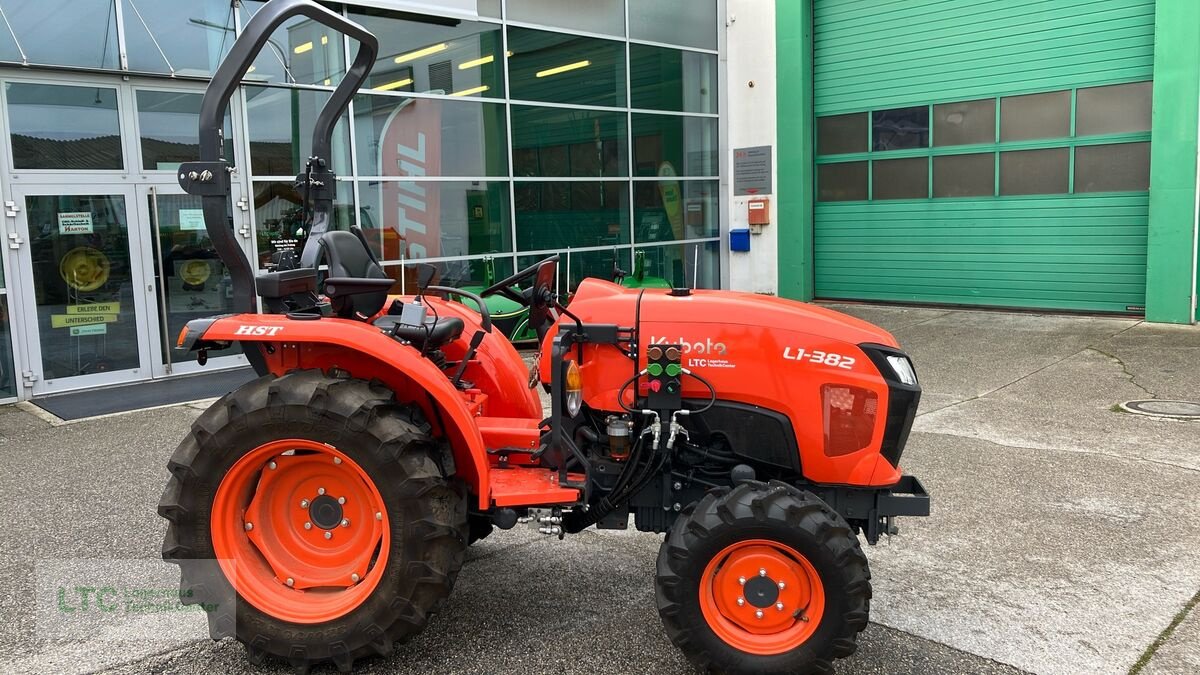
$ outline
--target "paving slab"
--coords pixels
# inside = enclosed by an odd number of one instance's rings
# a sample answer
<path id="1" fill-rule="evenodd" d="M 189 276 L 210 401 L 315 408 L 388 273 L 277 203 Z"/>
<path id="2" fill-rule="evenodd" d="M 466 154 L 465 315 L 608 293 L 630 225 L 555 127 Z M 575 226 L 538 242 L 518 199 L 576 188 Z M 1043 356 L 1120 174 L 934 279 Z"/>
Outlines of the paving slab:
<path id="1" fill-rule="evenodd" d="M 1139 675 L 1195 675 L 1200 672 L 1200 608 L 1196 603 L 1200 596 L 1199 590 L 1182 620 L 1162 642 L 1140 671 Z"/>

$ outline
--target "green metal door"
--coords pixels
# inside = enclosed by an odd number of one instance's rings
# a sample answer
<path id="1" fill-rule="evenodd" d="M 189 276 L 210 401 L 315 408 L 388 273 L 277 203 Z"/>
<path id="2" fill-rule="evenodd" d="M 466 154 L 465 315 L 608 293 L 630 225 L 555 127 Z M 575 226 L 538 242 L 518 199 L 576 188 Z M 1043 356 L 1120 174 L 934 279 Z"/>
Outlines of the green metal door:
<path id="1" fill-rule="evenodd" d="M 896 301 L 1140 313 L 1144 305 L 1154 13 L 1153 0 L 1025 0 L 816 0 L 814 8 L 814 103 L 816 118 L 815 290 L 818 298 Z"/>

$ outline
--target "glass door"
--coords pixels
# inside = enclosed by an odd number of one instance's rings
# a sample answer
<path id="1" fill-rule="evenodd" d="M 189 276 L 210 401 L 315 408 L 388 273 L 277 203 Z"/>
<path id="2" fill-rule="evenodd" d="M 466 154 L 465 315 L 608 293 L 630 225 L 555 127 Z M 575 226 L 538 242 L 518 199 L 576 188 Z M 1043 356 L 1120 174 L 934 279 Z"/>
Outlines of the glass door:
<path id="1" fill-rule="evenodd" d="M 176 185 L 146 185 L 137 187 L 139 203 L 151 231 L 144 241 L 148 249 L 142 256 L 153 264 L 148 272 L 156 290 L 148 303 L 154 308 L 154 341 L 150 348 L 154 376 L 159 376 L 247 364 L 238 346 L 209 353 L 209 362 L 202 368 L 197 362 L 197 353 L 179 353 L 173 349 L 178 334 L 189 320 L 231 312 L 232 289 L 227 268 L 217 255 L 205 228 L 200 197 L 186 194 Z M 240 210 L 230 210 L 230 226 L 235 227 L 235 220 L 244 220 Z M 249 242 L 248 225 L 239 227 L 242 242 Z"/>
<path id="2" fill-rule="evenodd" d="M 22 207 L 17 216 L 16 256 L 22 281 L 20 305 L 24 321 L 34 396 L 145 378 L 150 374 L 145 346 L 150 338 L 147 295 L 155 289 L 148 283 L 138 242 L 148 239 L 135 209 L 136 191 L 124 185 L 93 184 L 73 186 L 22 187 L 13 189 L 14 201 Z"/>

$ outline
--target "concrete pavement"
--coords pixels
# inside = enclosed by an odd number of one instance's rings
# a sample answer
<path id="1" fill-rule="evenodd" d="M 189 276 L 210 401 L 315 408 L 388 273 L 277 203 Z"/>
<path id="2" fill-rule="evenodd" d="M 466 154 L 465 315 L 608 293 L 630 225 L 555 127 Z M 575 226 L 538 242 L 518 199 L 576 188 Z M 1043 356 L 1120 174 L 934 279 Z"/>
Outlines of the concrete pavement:
<path id="1" fill-rule="evenodd" d="M 900 535 L 867 550 L 874 581 L 872 621 L 855 656 L 838 664 L 838 673 L 1097 672 L 1191 673 L 1200 671 L 1200 618 L 1194 604 L 1200 585 L 1200 423 L 1150 418 L 1113 410 L 1123 400 L 1154 397 L 1200 400 L 1200 329 L 1153 326 L 1123 319 L 861 306 L 837 307 L 891 329 L 914 358 L 926 393 L 903 466 L 921 477 L 935 498 L 932 517 L 902 520 Z M 0 667 L 17 672 L 288 672 L 281 667 L 251 670 L 238 643 L 203 640 L 199 616 L 179 616 L 175 632 L 144 618 L 81 632 L 78 639 L 47 636 L 36 609 L 50 601 L 36 584 L 48 561 L 84 558 L 114 559 L 116 572 L 152 585 L 160 583 L 155 562 L 165 525 L 153 512 L 165 477 L 164 463 L 198 409 L 184 406 L 54 426 L 15 408 L 0 409 L 0 495 L 0 588 Z M 652 572 L 660 537 L 628 532 L 588 532 L 561 542 L 522 529 L 498 533 L 473 547 L 450 602 L 428 628 L 387 659 L 363 663 L 363 673 L 691 672 L 664 635 L 653 605 Z"/>

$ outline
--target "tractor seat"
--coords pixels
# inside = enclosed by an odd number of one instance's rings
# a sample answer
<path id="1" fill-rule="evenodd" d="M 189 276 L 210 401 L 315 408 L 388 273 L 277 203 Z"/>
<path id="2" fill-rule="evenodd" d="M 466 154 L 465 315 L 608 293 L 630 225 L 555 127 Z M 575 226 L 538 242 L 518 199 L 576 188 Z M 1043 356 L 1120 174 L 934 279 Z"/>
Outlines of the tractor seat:
<path id="1" fill-rule="evenodd" d="M 390 335 L 410 343 L 419 350 L 436 350 L 457 339 L 462 335 L 465 325 L 463 319 L 456 317 L 446 317 L 436 318 L 432 316 L 427 317 L 423 326 L 404 325 L 399 323 L 401 317 L 397 315 L 386 315 L 374 321 L 374 325 Z"/>

